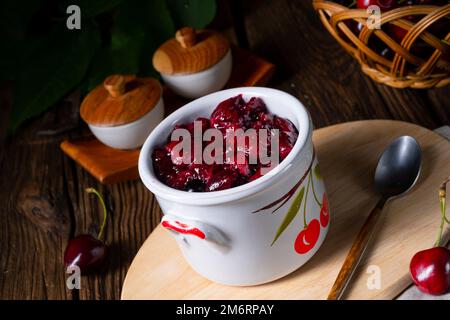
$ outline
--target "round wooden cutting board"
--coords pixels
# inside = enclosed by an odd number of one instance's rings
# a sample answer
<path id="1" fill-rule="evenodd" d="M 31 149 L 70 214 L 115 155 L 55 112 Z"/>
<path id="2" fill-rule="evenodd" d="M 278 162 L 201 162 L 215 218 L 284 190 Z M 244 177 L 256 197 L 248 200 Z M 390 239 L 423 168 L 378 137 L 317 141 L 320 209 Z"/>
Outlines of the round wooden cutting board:
<path id="1" fill-rule="evenodd" d="M 410 123 L 387 120 L 372 120 L 340 124 L 316 130 L 313 137 L 330 201 L 331 225 L 327 238 L 318 253 L 307 263 L 292 274 L 271 283 L 250 287 L 230 287 L 217 284 L 205 279 L 192 270 L 185 261 L 174 239 L 159 225 L 144 243 L 131 265 L 123 285 L 122 299 L 325 299 L 333 283 L 356 234 L 378 199 L 372 189 L 373 170 L 382 151 L 393 139 L 401 135 L 410 135 L 416 138 L 421 146 L 424 154 L 422 173 L 416 187 L 405 196 L 394 200 L 385 206 L 385 214 L 380 229 L 348 288 L 345 299 L 392 299 L 411 283 L 409 276 L 409 261 L 414 253 L 432 245 L 435 241 L 440 221 L 438 186 L 450 172 L 450 143 L 432 131 Z"/>

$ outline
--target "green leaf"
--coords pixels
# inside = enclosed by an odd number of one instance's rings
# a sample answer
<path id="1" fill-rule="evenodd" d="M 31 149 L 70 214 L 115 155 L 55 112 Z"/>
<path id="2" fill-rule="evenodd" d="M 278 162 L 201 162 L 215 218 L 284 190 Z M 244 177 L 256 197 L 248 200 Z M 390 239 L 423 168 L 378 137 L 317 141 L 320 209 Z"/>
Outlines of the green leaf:
<path id="1" fill-rule="evenodd" d="M 81 31 L 75 30 L 69 30 L 62 26 L 52 32 L 37 46 L 20 72 L 16 81 L 14 92 L 14 102 L 11 116 L 10 129 L 14 130 L 25 120 L 41 113 L 60 99 L 79 83 L 85 75 L 92 57 L 100 44 L 100 38 L 97 30 L 88 24 Z"/>
<path id="2" fill-rule="evenodd" d="M 209 24 L 213 20 L 216 13 L 216 0 L 167 0 L 168 5 L 171 12 L 177 28 L 187 26 L 195 28 L 203 28 Z"/>
<path id="3" fill-rule="evenodd" d="M 321 180 L 322 178 L 322 177 L 318 163 L 314 168 L 314 174 L 316 178 Z"/>
<path id="4" fill-rule="evenodd" d="M 271 245 L 272 246 L 277 240 L 284 231 L 289 225 L 295 217 L 299 211 L 304 195 L 305 189 L 303 186 L 302 188 L 298 194 L 295 198 L 278 229 L 275 237 Z"/>
<path id="5" fill-rule="evenodd" d="M 139 60 L 142 48 L 142 44 L 145 38 L 144 34 L 137 35 L 133 37 L 122 37 L 115 33 L 111 45 L 98 51 L 92 60 L 91 66 L 84 84 L 86 92 L 91 90 L 101 83 L 108 76 L 112 74 L 137 74 L 139 70 Z"/>
<path id="6" fill-rule="evenodd" d="M 113 41 L 128 42 L 127 38 L 132 39 L 141 38 L 140 42 L 141 46 L 138 59 L 139 66 L 139 70 L 138 74 L 142 76 L 157 75 L 152 66 L 152 56 L 155 50 L 166 40 L 174 36 L 175 32 L 175 26 L 165 0 L 154 0 L 150 1 L 144 0 L 130 0 L 121 4 L 118 8 L 118 14 L 116 18 L 115 25 L 112 33 Z"/>

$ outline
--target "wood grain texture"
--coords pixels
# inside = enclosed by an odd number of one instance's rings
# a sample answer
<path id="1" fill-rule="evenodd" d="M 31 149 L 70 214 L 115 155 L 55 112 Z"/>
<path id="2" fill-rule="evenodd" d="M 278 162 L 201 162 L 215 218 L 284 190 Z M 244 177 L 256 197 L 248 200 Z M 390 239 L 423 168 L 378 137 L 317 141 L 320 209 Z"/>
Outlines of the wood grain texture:
<path id="1" fill-rule="evenodd" d="M 221 33 L 210 30 L 196 30 L 195 43 L 184 48 L 178 39 L 173 38 L 168 40 L 157 49 L 153 56 L 153 66 L 158 72 L 169 75 L 184 74 L 189 74 L 198 72 L 209 68 L 221 60 L 229 50 L 229 44 L 227 39 Z"/>
<path id="2" fill-rule="evenodd" d="M 372 210 L 355 238 L 333 285 L 327 297 L 328 300 L 340 300 L 345 292 L 346 287 L 351 283 L 352 277 L 358 265 L 364 258 L 364 253 L 368 246 L 373 235 L 376 230 L 376 226 L 382 215 L 382 208 L 386 200 L 382 198 L 377 205 Z"/>
<path id="3" fill-rule="evenodd" d="M 108 127 L 121 125 L 136 121 L 153 109 L 162 96 L 162 87 L 158 80 L 151 78 L 140 78 L 128 75 L 122 78 L 123 83 L 112 83 L 113 79 L 112 77 L 105 78 L 105 83 L 99 85 L 86 96 L 81 105 L 80 112 L 81 117 L 86 123 L 97 126 L 104 127 Z"/>
<path id="4" fill-rule="evenodd" d="M 355 272 L 355 276 L 346 291 L 344 299 L 392 299 L 411 283 L 409 272 L 409 262 L 414 253 L 433 244 L 440 221 L 439 203 L 437 199 L 437 189 L 448 173 L 440 168 L 450 168 L 450 142 L 431 131 L 409 123 L 386 120 L 350 122 L 316 130 L 312 135 L 329 198 L 331 221 L 329 233 L 318 253 L 306 264 L 290 275 L 268 284 L 250 287 L 232 287 L 215 284 L 198 275 L 188 266 L 172 236 L 160 226 L 153 232 L 138 253 L 130 268 L 122 289 L 122 298 L 129 299 L 325 299 L 356 236 L 378 198 L 372 187 L 372 176 L 379 157 L 386 146 L 399 135 L 410 135 L 417 139 L 423 150 L 423 170 L 417 184 L 408 194 L 386 204 L 380 226 L 362 262 Z M 366 285 L 371 275 L 369 266 L 380 268 L 381 289 L 371 289 Z"/>
<path id="5" fill-rule="evenodd" d="M 124 278 L 132 259 L 143 242 L 160 220 L 160 211 L 152 196 L 139 181 L 102 186 L 82 168 L 60 152 L 59 145 L 61 141 L 86 135 L 87 129 L 79 119 L 79 91 L 69 97 L 72 102 L 61 101 L 46 113 L 22 126 L 14 136 L 4 140 L 10 106 L 11 83 L 0 90 L 0 106 L 2 126 L 0 146 L 0 218 L 0 298 L 51 299 L 119 299 Z M 416 123 L 431 129 L 450 123 L 449 88 L 426 90 L 399 90 L 376 84 L 362 73 L 358 65 L 326 31 L 313 9 L 310 1 L 268 0 L 231 1 L 218 0 L 219 14 L 214 23 L 231 39 L 244 39 L 252 52 L 274 63 L 278 67 L 273 80 L 268 85 L 288 92 L 299 98 L 309 110 L 316 128 L 351 120 L 380 118 L 401 120 Z M 108 220 L 106 239 L 113 246 L 110 264 L 103 274 L 82 278 L 82 286 L 79 292 L 65 290 L 66 277 L 62 265 L 62 255 L 68 239 L 75 234 L 98 229 L 101 217 L 97 201 L 84 193 L 84 187 L 96 186 L 105 196 L 111 215 Z M 29 195 L 33 199 L 41 200 L 24 216 L 19 200 L 19 194 Z M 350 236 L 355 234 L 360 225 L 351 225 L 354 220 L 348 219 Z M 227 18 L 238 20 L 239 16 L 245 19 L 227 24 Z M 230 28 L 232 24 L 240 26 L 237 32 Z M 340 261 L 336 261 L 335 277 L 338 271 Z M 399 287 L 410 281 L 402 278 Z M 166 106 L 169 111 L 175 108 L 176 104 Z M 326 259 L 322 254 L 314 259 Z M 40 216 L 52 217 L 41 220 Z M 336 254 L 329 257 L 336 260 Z M 244 25 L 247 33 L 243 33 Z"/>
<path id="6" fill-rule="evenodd" d="M 139 149 L 135 150 L 121 150 L 112 148 L 105 145 L 94 137 L 85 139 L 69 140 L 63 141 L 60 146 L 64 152 L 103 184 L 111 184 L 119 182 L 138 179 L 139 175 L 137 165 L 139 154 Z"/>

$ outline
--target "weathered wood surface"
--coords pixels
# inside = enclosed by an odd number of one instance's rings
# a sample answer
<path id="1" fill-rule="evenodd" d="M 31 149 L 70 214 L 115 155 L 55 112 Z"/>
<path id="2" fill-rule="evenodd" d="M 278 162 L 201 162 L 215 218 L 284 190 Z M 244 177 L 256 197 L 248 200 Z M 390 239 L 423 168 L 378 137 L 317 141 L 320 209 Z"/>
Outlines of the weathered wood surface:
<path id="1" fill-rule="evenodd" d="M 152 196 L 139 181 L 122 183 L 104 187 L 60 151 L 59 144 L 64 138 L 79 137 L 86 133 L 77 113 L 78 99 L 74 93 L 71 97 L 73 103 L 63 102 L 39 118 L 27 123 L 11 138 L 1 140 L 0 153 L 0 298 L 48 299 L 118 299 L 127 269 L 140 246 L 159 221 L 160 211 Z M 275 63 L 278 69 L 271 86 L 284 90 L 296 96 L 308 107 L 316 128 L 352 120 L 382 118 L 409 121 L 432 129 L 450 123 L 449 88 L 429 90 L 399 90 L 376 84 L 362 74 L 357 63 L 343 51 L 322 26 L 309 1 L 269 1 L 249 0 L 242 4 L 246 36 L 239 32 L 235 36 L 232 30 L 226 30 L 226 34 L 248 43 L 251 50 Z M 106 231 L 106 240 L 111 246 L 109 260 L 104 273 L 83 278 L 80 291 L 66 290 L 62 257 L 67 240 L 74 234 L 97 231 L 101 218 L 100 206 L 95 198 L 85 193 L 84 188 L 93 186 L 105 195 L 110 214 Z M 7 85 L 0 98 L 2 132 L 0 137 L 4 137 L 8 108 Z M 220 8 L 226 11 L 220 17 L 236 18 L 222 2 Z M 235 21 L 236 26 L 242 25 Z"/>

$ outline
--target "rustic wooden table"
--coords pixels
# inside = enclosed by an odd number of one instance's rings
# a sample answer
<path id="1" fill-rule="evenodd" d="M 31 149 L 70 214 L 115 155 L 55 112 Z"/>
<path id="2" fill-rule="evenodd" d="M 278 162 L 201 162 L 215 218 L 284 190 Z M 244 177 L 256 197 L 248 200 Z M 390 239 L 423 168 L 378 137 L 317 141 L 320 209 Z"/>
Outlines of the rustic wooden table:
<path id="1" fill-rule="evenodd" d="M 1 142 L 0 166 L 1 170 L 0 185 L 0 299 L 119 299 L 123 281 L 132 259 L 143 242 L 160 220 L 160 211 L 156 202 L 140 181 L 128 182 L 103 187 L 85 171 L 62 153 L 59 148 L 60 140 L 69 137 L 77 137 L 87 132 L 77 115 L 79 98 L 76 93 L 39 118 L 21 127 L 16 135 Z M 317 128 L 341 122 L 363 119 L 386 118 L 413 122 L 432 129 L 450 123 L 449 88 L 430 90 L 398 90 L 377 84 L 362 74 L 357 63 L 342 50 L 321 24 L 309 1 L 254 1 L 245 1 L 242 6 L 244 22 L 239 20 L 239 14 L 230 14 L 238 6 L 236 2 L 229 7 L 222 2 L 220 9 L 226 12 L 220 15 L 234 22 L 237 32 L 226 32 L 243 45 L 247 43 L 251 50 L 275 63 L 279 69 L 270 85 L 299 97 L 308 109 Z M 110 246 L 109 263 L 101 274 L 83 277 L 80 291 L 67 289 L 63 258 L 64 248 L 69 238 L 79 233 L 97 232 L 101 218 L 101 209 L 96 198 L 85 193 L 84 188 L 93 186 L 105 195 L 110 214 L 106 231 L 106 239 Z M 6 114 L 9 103 L 6 87 L 1 97 L 2 114 Z M 1 117 L 0 121 L 5 128 L 6 117 Z M 244 26 L 246 34 L 241 31 Z"/>

